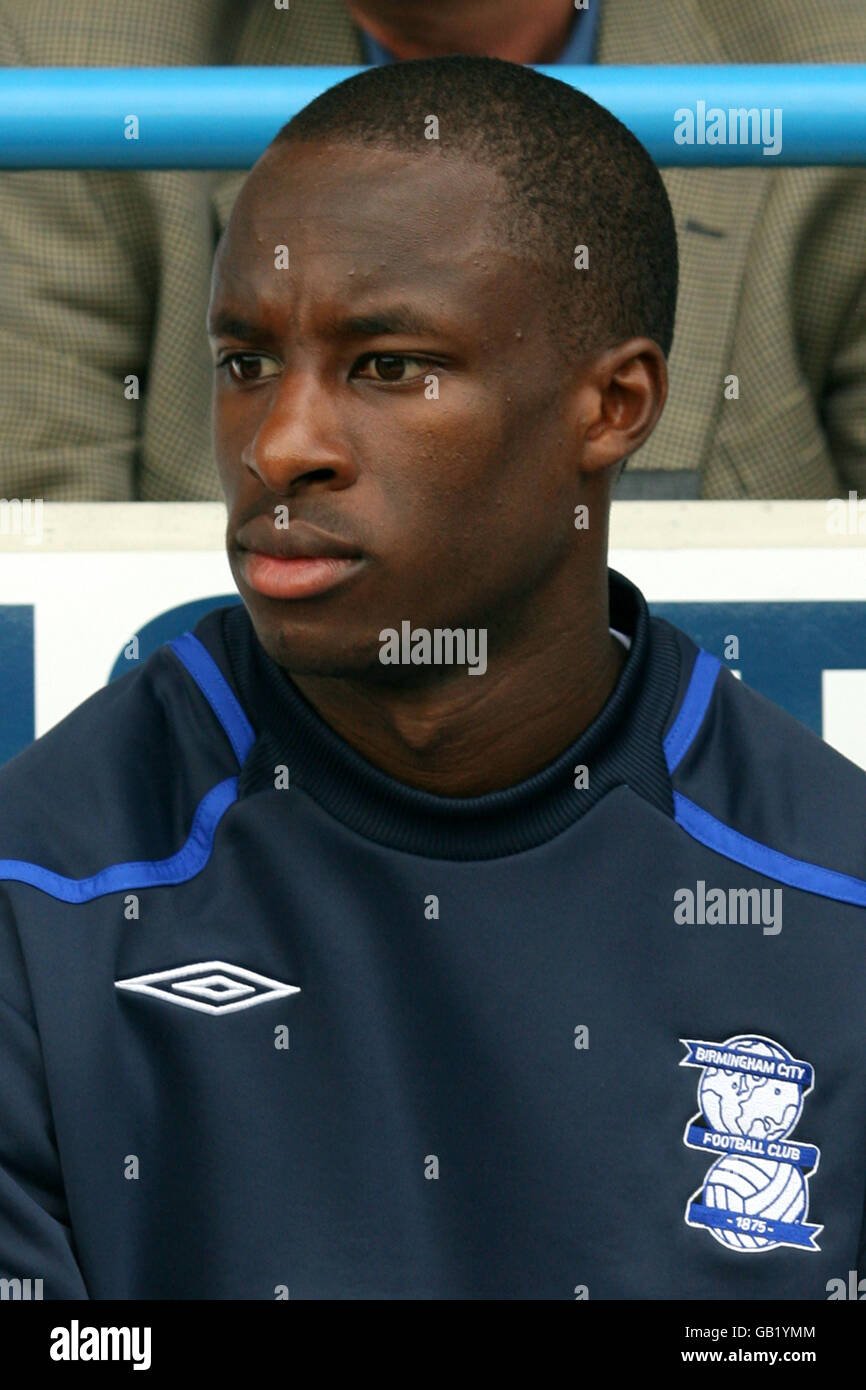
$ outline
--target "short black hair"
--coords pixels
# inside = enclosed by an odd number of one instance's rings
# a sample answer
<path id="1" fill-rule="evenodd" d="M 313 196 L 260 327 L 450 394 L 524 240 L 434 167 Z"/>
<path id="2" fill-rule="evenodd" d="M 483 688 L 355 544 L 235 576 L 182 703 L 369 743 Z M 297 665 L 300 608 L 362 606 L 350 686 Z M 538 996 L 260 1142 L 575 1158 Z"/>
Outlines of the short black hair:
<path id="1" fill-rule="evenodd" d="M 391 63 L 369 68 L 327 89 L 280 129 L 271 146 L 312 141 L 380 147 L 430 157 L 456 155 L 491 167 L 504 178 L 508 191 L 506 236 L 519 254 L 534 262 L 548 282 L 552 326 L 570 360 L 596 354 L 633 336 L 651 337 L 667 356 L 673 339 L 678 275 L 677 241 L 672 211 L 662 177 L 646 149 L 621 121 L 590 97 L 567 84 L 525 66 L 487 57 L 450 56 Z M 575 269 L 575 246 L 588 248 L 588 269 Z M 426 138 L 430 115 L 438 119 L 438 140 Z"/>

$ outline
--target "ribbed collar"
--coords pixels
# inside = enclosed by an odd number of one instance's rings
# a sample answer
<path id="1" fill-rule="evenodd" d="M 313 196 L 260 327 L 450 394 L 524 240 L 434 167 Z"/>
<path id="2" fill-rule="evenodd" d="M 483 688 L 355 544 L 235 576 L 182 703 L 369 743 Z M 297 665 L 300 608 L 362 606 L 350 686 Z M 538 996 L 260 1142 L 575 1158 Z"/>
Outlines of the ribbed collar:
<path id="1" fill-rule="evenodd" d="M 275 767 L 286 764 L 292 788 L 301 788 L 334 817 L 369 840 L 428 858 L 473 861 L 515 854 L 548 841 L 573 824 L 613 788 L 626 784 L 670 817 L 673 811 L 671 787 L 661 743 L 677 690 L 680 652 L 668 626 L 651 619 L 641 592 L 616 571 L 609 570 L 610 625 L 631 638 L 632 645 L 613 692 L 594 721 L 552 764 L 511 788 L 475 797 L 444 797 L 414 788 L 385 774 L 362 757 L 317 714 L 286 673 L 264 653 L 243 605 L 220 610 L 217 617 L 233 682 L 258 737 L 238 779 L 241 798 L 274 787 Z M 575 790 L 575 766 L 588 767 L 589 787 Z M 198 630 L 204 641 L 210 623 L 206 618 Z"/>

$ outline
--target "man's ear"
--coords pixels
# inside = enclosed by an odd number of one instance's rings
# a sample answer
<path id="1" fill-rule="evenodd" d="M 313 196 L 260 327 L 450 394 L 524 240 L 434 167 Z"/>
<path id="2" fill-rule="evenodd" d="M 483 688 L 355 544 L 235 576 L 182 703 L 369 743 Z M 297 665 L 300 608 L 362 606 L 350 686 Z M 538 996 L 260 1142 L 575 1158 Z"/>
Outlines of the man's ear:
<path id="1" fill-rule="evenodd" d="M 600 354 L 583 368 L 581 384 L 576 393 L 583 444 L 581 469 L 588 472 L 602 470 L 626 459 L 643 444 L 655 428 L 667 398 L 668 386 L 667 363 L 661 348 L 653 339 L 642 337 L 630 339 Z"/>

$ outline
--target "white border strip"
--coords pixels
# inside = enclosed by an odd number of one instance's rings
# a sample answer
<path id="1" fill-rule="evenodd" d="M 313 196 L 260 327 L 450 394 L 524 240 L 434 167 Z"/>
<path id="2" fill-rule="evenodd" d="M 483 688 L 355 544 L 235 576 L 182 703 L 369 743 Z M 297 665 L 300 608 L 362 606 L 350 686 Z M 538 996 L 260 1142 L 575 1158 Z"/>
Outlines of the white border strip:
<path id="1" fill-rule="evenodd" d="M 866 548 L 866 501 L 835 499 L 824 501 L 616 501 L 611 512 L 610 545 L 618 550 L 818 548 L 827 549 Z M 0 532 L 0 553 L 178 551 L 219 550 L 223 548 L 227 513 L 221 502 L 161 503 L 45 503 L 42 508 L 42 539 Z M 837 534 L 841 522 L 845 534 Z"/>

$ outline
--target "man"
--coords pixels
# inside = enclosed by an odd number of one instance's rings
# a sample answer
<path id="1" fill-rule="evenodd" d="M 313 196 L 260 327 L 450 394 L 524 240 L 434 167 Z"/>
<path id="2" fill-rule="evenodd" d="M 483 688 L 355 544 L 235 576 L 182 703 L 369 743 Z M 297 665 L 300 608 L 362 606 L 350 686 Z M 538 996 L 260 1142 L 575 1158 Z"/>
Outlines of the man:
<path id="1" fill-rule="evenodd" d="M 77 500 L 192 500 L 218 497 L 206 405 L 209 365 L 201 336 L 213 248 L 244 176 L 206 171 L 33 171 L 0 174 L 0 348 L 0 496 Z M 618 497 L 831 498 L 866 489 L 866 315 L 863 311 L 866 180 L 861 169 L 777 169 L 770 157 L 760 167 L 665 170 L 681 245 L 681 285 L 677 336 L 670 359 L 671 399 L 659 428 L 631 459 Z M 683 5 L 680 0 L 590 0 L 585 10 L 566 0 L 297 0 L 287 10 L 265 0 L 230 6 L 207 0 L 192 5 L 116 0 L 0 0 L 0 64 L 7 66 L 104 66 L 359 64 L 460 52 L 496 56 L 523 63 L 676 64 L 866 62 L 866 11 L 859 0 L 812 8 L 793 0 L 711 0 Z"/>
<path id="2" fill-rule="evenodd" d="M 652 431 L 664 403 L 677 282 L 675 230 L 663 184 L 645 150 L 611 114 L 567 85 L 499 60 L 453 57 L 375 68 L 324 93 L 284 129 L 251 173 L 217 252 L 210 309 L 216 451 L 228 505 L 228 551 L 244 605 L 222 609 L 90 700 L 0 772 L 0 1025 L 0 1262 L 8 1278 L 40 1277 L 50 1298 L 824 1298 L 828 1279 L 857 1265 L 865 1172 L 864 774 L 648 611 L 637 589 L 606 569 L 607 510 L 615 472 Z M 572 265 L 575 224 L 592 247 L 589 276 Z"/>

